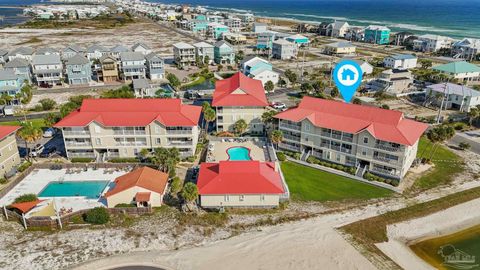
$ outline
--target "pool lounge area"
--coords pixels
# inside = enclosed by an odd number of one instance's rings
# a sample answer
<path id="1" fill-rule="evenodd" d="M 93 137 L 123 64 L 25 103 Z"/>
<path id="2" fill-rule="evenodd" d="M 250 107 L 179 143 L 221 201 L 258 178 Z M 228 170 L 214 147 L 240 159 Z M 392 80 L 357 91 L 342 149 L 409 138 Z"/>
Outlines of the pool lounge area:
<path id="1" fill-rule="evenodd" d="M 67 181 L 69 182 L 61 181 L 55 181 L 49 183 L 38 195 L 39 198 L 52 197 L 84 197 L 87 199 L 99 199 L 105 191 L 110 181 Z"/>
<path id="2" fill-rule="evenodd" d="M 264 139 L 253 137 L 255 138 L 214 138 L 210 139 L 206 161 L 209 162 L 215 162 L 228 160 L 235 161 L 247 160 L 266 161 L 272 161 L 274 158 L 273 150 Z"/>
<path id="3" fill-rule="evenodd" d="M 228 160 L 231 161 L 247 161 L 252 160 L 251 156 L 250 155 L 250 149 L 245 147 L 240 146 L 236 146 L 228 149 L 227 148 L 227 153 L 229 157 Z"/>

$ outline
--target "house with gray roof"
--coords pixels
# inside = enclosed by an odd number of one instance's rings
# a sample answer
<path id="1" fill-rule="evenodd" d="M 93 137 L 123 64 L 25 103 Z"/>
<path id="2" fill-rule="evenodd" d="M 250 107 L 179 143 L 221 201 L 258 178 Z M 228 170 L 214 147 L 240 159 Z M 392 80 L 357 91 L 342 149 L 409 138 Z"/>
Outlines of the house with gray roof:
<path id="1" fill-rule="evenodd" d="M 9 52 L 8 56 L 8 60 L 11 61 L 18 58 L 23 59 L 29 61 L 31 61 L 34 54 L 34 49 L 30 47 L 19 47 Z"/>
<path id="2" fill-rule="evenodd" d="M 214 59 L 215 63 L 220 64 L 234 64 L 235 62 L 235 54 L 234 49 L 232 45 L 225 41 L 221 40 L 221 41 L 216 42 L 214 46 Z"/>
<path id="3" fill-rule="evenodd" d="M 214 47 L 213 45 L 206 42 L 199 42 L 192 45 L 195 47 L 195 51 L 196 57 L 198 57 L 204 63 L 209 64 L 213 63 L 214 57 Z M 205 62 L 206 58 L 208 61 L 208 63 Z"/>
<path id="4" fill-rule="evenodd" d="M 327 28 L 326 32 L 327 36 L 336 37 L 345 37 L 346 34 L 349 28 L 350 27 L 348 23 L 343 21 L 335 21 L 327 26 Z"/>
<path id="5" fill-rule="evenodd" d="M 153 52 L 145 56 L 146 62 L 146 68 L 147 75 L 150 80 L 160 80 L 165 78 L 164 61 L 163 59 Z"/>
<path id="6" fill-rule="evenodd" d="M 41 47 L 43 48 L 39 48 L 35 51 L 35 55 L 49 55 L 53 54 L 60 55 L 60 52 L 57 50 L 53 48 L 49 47 Z"/>
<path id="7" fill-rule="evenodd" d="M 285 39 L 278 39 L 278 40 L 272 42 L 272 57 L 276 59 L 287 60 L 298 57 L 297 56 L 297 54 L 298 48 L 296 44 Z"/>
<path id="8" fill-rule="evenodd" d="M 398 69 L 409 69 L 416 68 L 417 64 L 417 58 L 415 55 L 405 54 L 396 54 L 394 55 L 388 56 L 384 58 L 383 62 L 385 67 L 389 68 Z"/>
<path id="9" fill-rule="evenodd" d="M 62 57 L 63 59 L 67 59 L 76 55 L 77 54 L 86 54 L 86 49 L 80 46 L 73 44 L 74 45 L 70 45 L 62 50 Z"/>
<path id="10" fill-rule="evenodd" d="M 137 43 L 132 47 L 132 51 L 134 52 L 138 52 L 144 54 L 142 55 L 147 55 L 151 53 L 152 51 L 152 50 L 149 46 L 145 44 L 140 42 L 141 43 Z"/>
<path id="11" fill-rule="evenodd" d="M 89 60 L 81 54 L 76 55 L 67 59 L 65 63 L 66 69 L 66 74 L 68 81 L 68 85 L 84 85 L 89 84 L 92 80 L 92 73 L 91 64 Z"/>
<path id="12" fill-rule="evenodd" d="M 110 49 L 110 55 L 114 57 L 114 58 L 118 60 L 120 58 L 120 54 L 126 52 L 131 52 L 130 48 L 128 48 L 122 45 L 116 45 Z"/>
<path id="13" fill-rule="evenodd" d="M 425 91 L 426 97 L 426 102 L 432 104 L 439 106 L 443 103 L 444 109 L 455 109 L 464 112 L 469 112 L 473 108 L 480 105 L 480 92 L 464 85 L 460 85 L 451 83 L 441 83 L 428 86 Z M 439 95 L 445 97 L 440 99 L 436 98 Z"/>
<path id="14" fill-rule="evenodd" d="M 135 94 L 136 97 L 139 98 L 150 97 L 154 97 L 156 88 L 152 85 L 151 85 L 147 79 L 133 79 L 133 87 Z"/>
<path id="15" fill-rule="evenodd" d="M 348 55 L 353 54 L 356 52 L 356 48 L 352 43 L 344 41 L 339 41 L 341 42 L 336 42 L 328 44 L 325 45 L 325 53 L 331 55 Z"/>
<path id="16" fill-rule="evenodd" d="M 88 60 L 92 61 L 93 60 L 97 60 L 101 58 L 101 57 L 110 53 L 109 49 L 108 49 L 105 47 L 95 44 L 90 46 L 87 49 L 86 55 Z"/>
<path id="17" fill-rule="evenodd" d="M 138 52 L 125 52 L 120 54 L 120 69 L 122 76 L 123 81 L 130 81 L 134 79 L 146 78 L 146 65 L 145 67 L 146 62 L 145 57 L 142 53 Z"/>
<path id="18" fill-rule="evenodd" d="M 24 83 L 23 79 L 19 76 L 15 74 L 12 70 L 0 70 L 0 95 L 6 94 L 13 97 L 18 93 L 19 93 Z M 9 105 L 11 104 L 6 104 Z"/>
<path id="19" fill-rule="evenodd" d="M 32 59 L 32 69 L 36 83 L 41 87 L 60 85 L 62 85 L 63 81 L 63 64 L 59 55 L 35 55 Z"/>
<path id="20" fill-rule="evenodd" d="M 14 73 L 22 78 L 22 81 L 26 81 L 29 83 L 33 82 L 32 81 L 32 75 L 30 65 L 28 61 L 24 59 L 20 58 L 15 58 L 5 64 L 4 69 L 13 71 Z"/>
<path id="21" fill-rule="evenodd" d="M 196 60 L 195 47 L 191 45 L 184 42 L 180 42 L 173 44 L 173 46 L 174 60 L 176 64 L 182 66 L 191 65 L 195 65 Z"/>

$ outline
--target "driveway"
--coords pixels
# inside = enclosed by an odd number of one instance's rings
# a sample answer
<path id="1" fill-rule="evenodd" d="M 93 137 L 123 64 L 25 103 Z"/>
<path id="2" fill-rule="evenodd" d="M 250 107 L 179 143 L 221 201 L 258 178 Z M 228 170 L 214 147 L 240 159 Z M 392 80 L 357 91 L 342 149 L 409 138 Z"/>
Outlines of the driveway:
<path id="1" fill-rule="evenodd" d="M 477 154 L 480 154 L 480 130 L 475 130 L 477 131 L 460 132 L 456 133 L 456 134 L 449 142 L 455 145 L 459 145 L 462 142 L 467 143 L 471 145 L 471 147 L 469 150 Z"/>

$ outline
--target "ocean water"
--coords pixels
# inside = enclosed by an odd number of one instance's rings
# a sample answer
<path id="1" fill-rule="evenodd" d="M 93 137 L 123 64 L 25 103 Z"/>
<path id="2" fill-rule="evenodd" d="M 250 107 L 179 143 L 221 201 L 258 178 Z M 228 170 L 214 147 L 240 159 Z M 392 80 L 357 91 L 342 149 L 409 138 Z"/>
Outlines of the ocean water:
<path id="1" fill-rule="evenodd" d="M 228 10 L 240 12 L 250 12 L 258 16 L 294 19 L 310 22 L 330 22 L 336 20 L 348 21 L 352 25 L 366 26 L 372 24 L 386 25 L 394 31 L 409 31 L 419 34 L 427 33 L 445 35 L 457 38 L 469 37 L 480 38 L 480 0 L 341 0 L 204 0 L 147 0 L 152 2 L 199 5 L 216 10 Z M 15 23 L 15 15 L 22 12 L 18 10 L 1 9 L 1 5 L 27 5 L 41 2 L 41 0 L 0 0 L 0 16 L 6 17 L 0 24 Z"/>
<path id="2" fill-rule="evenodd" d="M 197 5 L 218 10 L 229 10 L 241 12 L 250 12 L 258 16 L 296 19 L 311 22 L 328 22 L 336 20 L 348 21 L 352 25 L 363 26 L 373 24 L 386 25 L 394 31 L 409 31 L 420 34 L 428 33 L 446 35 L 456 38 L 469 37 L 480 38 L 480 0 L 348 0 L 230 0 L 226 1 L 212 0 L 148 0 L 152 2 L 175 3 Z"/>

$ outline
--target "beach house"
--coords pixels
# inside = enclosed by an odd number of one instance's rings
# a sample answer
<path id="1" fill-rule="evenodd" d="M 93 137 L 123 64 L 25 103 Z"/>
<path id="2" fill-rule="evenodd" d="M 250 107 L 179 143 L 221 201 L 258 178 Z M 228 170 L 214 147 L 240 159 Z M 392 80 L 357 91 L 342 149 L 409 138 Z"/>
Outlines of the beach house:
<path id="1" fill-rule="evenodd" d="M 264 86 L 270 80 L 275 86 L 278 82 L 280 77 L 278 72 L 273 71 L 273 67 L 271 63 L 259 57 L 252 56 L 244 59 L 240 64 L 242 73 L 247 76 L 254 79 L 261 81 Z"/>
<path id="2" fill-rule="evenodd" d="M 62 58 L 63 59 L 67 59 L 74 56 L 78 54 L 85 54 L 86 56 L 86 49 L 77 45 L 73 44 L 68 46 L 63 49 L 61 54 Z"/>
<path id="3" fill-rule="evenodd" d="M 302 35 L 298 34 L 294 35 L 292 35 L 285 38 L 287 40 L 294 43 L 299 47 L 306 46 L 309 44 L 309 39 L 306 37 Z"/>
<path id="4" fill-rule="evenodd" d="M 326 29 L 326 34 L 327 36 L 336 37 L 345 37 L 346 34 L 349 28 L 350 27 L 348 23 L 343 21 L 335 21 L 327 26 Z"/>
<path id="5" fill-rule="evenodd" d="M 97 72 L 98 80 L 106 83 L 119 81 L 119 73 L 117 59 L 113 56 L 108 55 L 101 57 L 99 60 L 100 64 L 100 68 Z"/>
<path id="6" fill-rule="evenodd" d="M 16 74 L 11 70 L 0 70 L 0 95 L 7 95 L 15 98 L 14 99 L 13 102 L 16 103 L 15 96 L 15 95 L 19 93 L 24 84 L 24 81 L 22 77 Z M 9 104 L 1 104 L 4 105 L 11 105 Z"/>
<path id="7" fill-rule="evenodd" d="M 443 109 L 453 109 L 458 110 L 464 112 L 469 112 L 473 108 L 475 108 L 480 105 L 480 92 L 464 85 L 460 85 L 451 83 L 441 83 L 428 86 L 425 92 L 426 100 L 432 102 L 434 105 L 439 106 L 443 104 Z M 436 98 L 437 94 L 439 94 L 444 98 Z"/>
<path id="8" fill-rule="evenodd" d="M 20 164 L 21 160 L 19 154 L 18 148 L 15 135 L 16 131 L 22 127 L 18 126 L 0 126 L 0 178 L 8 178 L 14 175 L 16 171 L 16 167 Z"/>
<path id="9" fill-rule="evenodd" d="M 152 53 L 152 49 L 147 45 L 144 43 L 140 43 L 142 42 L 134 44 L 134 45 L 131 50 L 134 52 L 140 53 L 146 56 L 147 55 L 151 53 Z"/>
<path id="10" fill-rule="evenodd" d="M 16 58 L 16 59 L 10 61 L 5 64 L 4 69 L 13 71 L 15 74 L 21 77 L 23 81 L 28 81 L 26 82 L 31 83 L 32 79 L 32 75 L 30 65 L 28 61 L 24 59 L 20 58 Z"/>
<path id="11" fill-rule="evenodd" d="M 352 43 L 343 41 L 339 41 L 341 42 L 337 42 L 326 44 L 324 49 L 326 54 L 333 55 L 348 55 L 355 54 L 356 50 L 356 48 Z"/>
<path id="12" fill-rule="evenodd" d="M 367 171 L 384 177 L 400 179 L 404 177 L 415 159 L 419 140 L 428 125 L 405 118 L 402 112 L 369 106 L 358 105 L 331 100 L 321 99 L 310 97 L 304 97 L 298 106 L 273 116 L 278 120 L 278 127 L 283 133 L 283 141 L 279 144 L 279 148 L 286 150 L 300 153 L 303 161 L 310 156 L 330 162 L 356 168 L 357 175 L 361 176 Z"/>
<path id="13" fill-rule="evenodd" d="M 67 157 L 71 159 L 76 157 L 97 158 L 100 162 L 108 159 L 137 157 L 142 149 L 153 149 L 161 147 L 169 148 L 176 147 L 180 152 L 182 157 L 192 156 L 195 152 L 199 131 L 198 124 L 202 107 L 182 104 L 180 99 L 154 99 L 85 99 L 80 108 L 58 122 L 55 126 L 62 130 Z"/>
<path id="14" fill-rule="evenodd" d="M 120 54 L 120 69 L 122 76 L 123 81 L 130 81 L 134 79 L 142 78 L 146 78 L 146 74 L 145 57 L 142 53 L 138 52 L 125 52 Z"/>
<path id="15" fill-rule="evenodd" d="M 382 91 L 388 94 L 396 96 L 403 93 L 408 92 L 413 84 L 413 77 L 410 71 L 403 69 L 388 69 L 380 73 L 379 77 L 371 82 L 371 89 L 375 91 Z"/>
<path id="16" fill-rule="evenodd" d="M 268 31 L 260 33 L 257 35 L 257 39 L 256 48 L 259 49 L 272 49 L 273 43 L 276 39 L 276 37 L 277 33 L 272 31 Z"/>
<path id="17" fill-rule="evenodd" d="M 408 39 L 414 36 L 414 34 L 410 32 L 402 31 L 404 32 L 399 32 L 394 34 L 393 37 L 393 44 L 398 46 L 407 45 L 406 43 L 407 39 Z"/>
<path id="18" fill-rule="evenodd" d="M 164 59 L 160 57 L 156 54 L 152 52 L 152 53 L 149 54 L 145 56 L 146 62 L 146 69 L 147 77 L 152 81 L 164 79 L 165 77 L 164 63 Z"/>
<path id="19" fill-rule="evenodd" d="M 466 59 L 466 60 L 470 61 L 479 59 L 480 49 L 480 39 L 465 38 L 461 40 L 454 42 L 452 46 L 452 54 L 454 58 Z"/>
<path id="20" fill-rule="evenodd" d="M 364 76 L 372 74 L 373 72 L 374 67 L 366 61 L 361 60 L 357 59 L 352 60 L 357 63 L 360 67 L 362 71 L 362 75 Z M 364 77 L 363 79 L 365 79 Z"/>
<path id="21" fill-rule="evenodd" d="M 231 30 L 228 29 L 230 28 L 225 25 L 218 23 L 214 22 L 207 24 L 207 35 L 212 38 L 217 39 L 217 40 L 222 38 L 223 33 L 227 33 Z"/>
<path id="22" fill-rule="evenodd" d="M 96 44 L 89 46 L 87 49 L 86 55 L 89 61 L 90 60 L 91 61 L 100 59 L 102 56 L 110 54 L 110 50 L 107 48 L 97 44 Z"/>
<path id="23" fill-rule="evenodd" d="M 405 54 L 397 54 L 389 56 L 388 56 L 384 58 L 383 63 L 385 67 L 393 69 L 409 69 L 416 68 L 417 64 L 417 58 L 415 55 Z"/>
<path id="24" fill-rule="evenodd" d="M 276 59 L 284 60 L 288 60 L 297 57 L 297 54 L 298 48 L 295 43 L 289 41 L 285 39 L 278 39 L 278 40 L 272 42 L 272 57 Z"/>
<path id="25" fill-rule="evenodd" d="M 160 207 L 163 203 L 163 198 L 166 194 L 168 182 L 168 174 L 148 167 L 141 167 L 119 177 L 114 180 L 114 186 L 103 195 L 106 199 L 108 208 L 112 208 L 120 204 L 131 204 L 140 207 Z"/>
<path id="26" fill-rule="evenodd" d="M 23 59 L 29 62 L 33 60 L 32 59 L 34 54 L 34 49 L 30 47 L 19 47 L 13 50 L 8 53 L 8 61 L 11 61 L 18 58 Z"/>
<path id="27" fill-rule="evenodd" d="M 255 22 L 253 25 L 253 32 L 257 34 L 263 33 L 268 31 L 267 25 L 268 26 L 266 23 Z"/>
<path id="28" fill-rule="evenodd" d="M 114 57 L 117 60 L 121 59 L 120 58 L 120 54 L 126 52 L 130 52 L 132 51 L 128 48 L 122 45 L 117 45 L 111 48 L 110 49 L 110 55 Z"/>
<path id="29" fill-rule="evenodd" d="M 225 20 L 225 24 L 228 28 L 230 32 L 232 32 L 236 33 L 241 31 L 242 23 L 241 19 L 239 18 L 233 17 Z"/>
<path id="30" fill-rule="evenodd" d="M 250 78 L 238 71 L 236 74 L 229 78 L 217 81 L 215 85 L 215 90 L 213 95 L 212 106 L 215 107 L 217 119 L 216 120 L 217 132 L 226 131 L 233 132 L 235 123 L 242 118 L 248 125 L 246 132 L 253 134 L 262 134 L 264 130 L 264 125 L 260 118 L 268 105 L 264 88 L 261 81 Z"/>
<path id="31" fill-rule="evenodd" d="M 176 64 L 180 66 L 184 66 L 195 65 L 196 60 L 195 47 L 191 45 L 184 42 L 174 43 L 173 46 L 174 60 Z"/>
<path id="32" fill-rule="evenodd" d="M 78 54 L 68 59 L 65 62 L 66 70 L 66 74 L 68 81 L 68 85 L 88 85 L 92 80 L 92 74 L 91 63 L 87 58 L 82 55 Z"/>
<path id="33" fill-rule="evenodd" d="M 37 55 L 48 55 L 55 54 L 60 56 L 61 55 L 59 51 L 56 49 L 49 47 L 40 47 L 42 48 L 37 48 L 34 54 Z"/>
<path id="34" fill-rule="evenodd" d="M 373 25 L 369 25 L 365 30 L 365 36 L 364 41 L 368 43 L 380 44 L 381 45 L 389 44 L 390 42 L 390 29 L 384 26 Z"/>
<path id="35" fill-rule="evenodd" d="M 280 196 L 285 192 L 282 183 L 279 166 L 277 163 L 256 161 L 221 161 L 218 163 L 201 163 L 197 183 L 200 199 L 200 205 L 205 208 L 238 207 L 278 207 L 280 200 Z"/>
<path id="36" fill-rule="evenodd" d="M 198 19 L 198 17 L 197 15 L 197 19 L 191 20 L 190 20 L 188 24 L 188 27 L 192 32 L 197 33 L 204 34 L 207 32 L 208 22 L 207 23 L 206 19 Z"/>
<path id="37" fill-rule="evenodd" d="M 214 45 L 214 59 L 215 63 L 220 64 L 234 64 L 235 62 L 235 54 L 234 49 L 232 45 L 225 41 L 222 40 L 217 42 Z"/>
<path id="38" fill-rule="evenodd" d="M 428 52 L 436 52 L 441 49 L 447 49 L 451 48 L 452 44 L 453 44 L 454 40 L 448 37 L 438 35 L 426 34 L 424 35 L 418 36 L 418 38 L 414 40 L 413 41 L 413 48 L 415 51 Z"/>
<path id="39" fill-rule="evenodd" d="M 480 84 L 480 66 L 464 61 L 456 61 L 445 64 L 436 66 L 435 65 L 432 69 L 441 73 L 448 75 L 462 83 L 469 85 L 475 85 Z"/>
<path id="40" fill-rule="evenodd" d="M 198 58 L 203 62 L 201 63 L 209 64 L 213 63 L 214 59 L 214 46 L 208 43 L 204 42 L 199 42 L 192 45 L 195 47 L 195 53 L 197 58 Z"/>
<path id="41" fill-rule="evenodd" d="M 32 59 L 32 69 L 34 76 L 36 82 L 38 86 L 42 87 L 59 85 L 63 84 L 64 77 L 63 76 L 63 64 L 61 60 L 59 55 L 52 54 L 54 55 L 34 55 Z"/>

